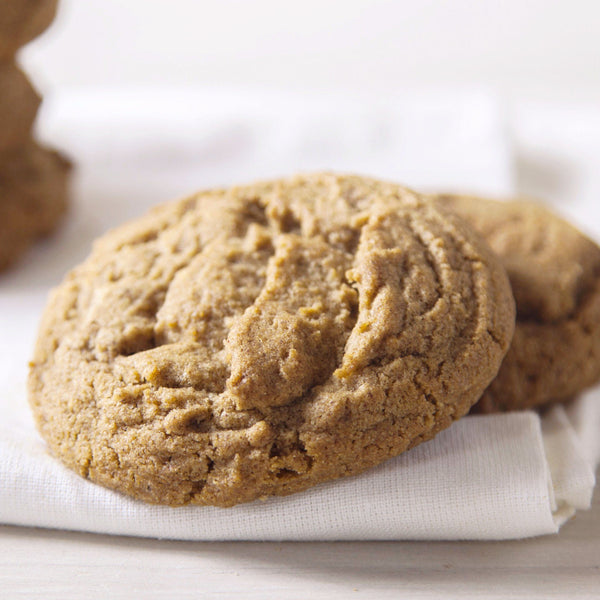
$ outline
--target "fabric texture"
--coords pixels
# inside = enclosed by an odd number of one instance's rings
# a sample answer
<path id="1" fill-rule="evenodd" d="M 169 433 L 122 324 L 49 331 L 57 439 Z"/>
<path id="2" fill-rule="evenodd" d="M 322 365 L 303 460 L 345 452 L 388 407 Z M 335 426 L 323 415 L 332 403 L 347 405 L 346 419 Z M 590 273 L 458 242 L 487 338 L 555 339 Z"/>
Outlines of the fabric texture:
<path id="1" fill-rule="evenodd" d="M 416 94 L 376 101 L 353 101 L 335 97 L 315 99 L 269 94 L 189 90 L 177 92 L 66 93 L 50 102 L 42 120 L 42 134 L 61 144 L 78 162 L 73 215 L 60 235 L 37 248 L 14 270 L 0 280 L 0 523 L 151 537 L 193 540 L 290 540 L 511 539 L 553 533 L 579 509 L 589 508 L 594 485 L 594 470 L 599 458 L 600 392 L 595 389 L 567 407 L 554 407 L 541 416 L 533 412 L 465 417 L 431 441 L 358 476 L 330 482 L 296 495 L 223 509 L 208 507 L 171 508 L 140 503 L 81 479 L 50 456 L 35 429 L 26 402 L 25 379 L 38 321 L 49 288 L 72 266 L 87 254 L 91 240 L 109 227 L 143 213 L 151 204 L 202 188 L 319 169 L 364 173 L 431 190 L 470 191 L 482 194 L 508 194 L 513 190 L 511 149 L 501 112 L 493 99 L 481 93 Z"/>

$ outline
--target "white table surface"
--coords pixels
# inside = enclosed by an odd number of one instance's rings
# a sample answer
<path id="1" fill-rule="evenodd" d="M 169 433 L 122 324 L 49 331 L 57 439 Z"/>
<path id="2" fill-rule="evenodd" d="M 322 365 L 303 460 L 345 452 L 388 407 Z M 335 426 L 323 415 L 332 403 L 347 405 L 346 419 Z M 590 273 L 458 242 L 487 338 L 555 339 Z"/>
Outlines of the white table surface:
<path id="1" fill-rule="evenodd" d="M 174 542 L 0 526 L 0 598 L 88 599 L 101 598 L 324 598 L 600 598 L 600 498 L 597 492 L 591 511 L 582 511 L 556 535 L 518 541 L 486 542 L 227 543 Z M 513 112 L 513 123 L 519 150 L 517 169 L 520 191 L 544 196 L 594 234 L 600 233 L 600 171 L 597 167 L 600 154 L 600 111 L 593 109 L 587 114 L 571 107 L 541 111 L 536 106 L 524 106 Z"/>
<path id="2" fill-rule="evenodd" d="M 164 541 L 0 526 L 0 598 L 42 598 L 46 600 L 160 598 L 249 598 L 266 599 L 405 598 L 520 598 L 535 599 L 600 597 L 600 498 L 597 494 L 592 510 L 578 513 L 574 520 L 566 524 L 558 535 L 509 542 L 382 542 L 298 543 L 209 543 Z"/>

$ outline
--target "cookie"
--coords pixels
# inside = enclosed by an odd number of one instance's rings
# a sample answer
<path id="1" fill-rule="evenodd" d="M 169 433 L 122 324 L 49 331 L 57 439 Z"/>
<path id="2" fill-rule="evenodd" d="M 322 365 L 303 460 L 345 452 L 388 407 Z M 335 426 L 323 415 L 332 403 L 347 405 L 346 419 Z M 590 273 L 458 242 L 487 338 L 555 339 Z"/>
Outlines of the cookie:
<path id="1" fill-rule="evenodd" d="M 159 207 L 145 217 L 113 231 L 96 242 L 89 258 L 73 270 L 52 294 L 44 314 L 29 378 L 30 402 L 39 429 L 54 454 L 85 478 L 151 503 L 229 506 L 271 496 L 297 492 L 324 481 L 358 473 L 429 439 L 467 412 L 496 374 L 514 329 L 514 302 L 506 275 L 494 254 L 464 222 L 405 188 L 361 177 L 318 174 L 207 192 Z"/>
<path id="2" fill-rule="evenodd" d="M 571 225 L 542 206 L 528 201 L 497 201 L 470 197 L 440 196 L 439 199 L 478 230 L 500 258 L 509 276 L 517 306 L 517 320 L 513 341 L 497 376 L 473 411 L 490 412 L 525 409 L 567 400 L 600 380 L 600 248 Z"/>
<path id="3" fill-rule="evenodd" d="M 56 152 L 31 143 L 27 147 L 15 152 L 0 154 L 0 270 L 6 267 L 19 257 L 35 239 L 50 232 L 63 214 L 66 208 L 68 179 L 70 163 Z"/>
<path id="4" fill-rule="evenodd" d="M 41 99 L 23 72 L 12 62 L 0 63 L 0 153 L 8 149 L 27 145 L 31 137 L 31 131 Z"/>
<path id="5" fill-rule="evenodd" d="M 52 23 L 57 10 L 58 0 L 3 0 L 0 4 L 0 59 L 11 58 L 18 49 L 39 35 Z"/>

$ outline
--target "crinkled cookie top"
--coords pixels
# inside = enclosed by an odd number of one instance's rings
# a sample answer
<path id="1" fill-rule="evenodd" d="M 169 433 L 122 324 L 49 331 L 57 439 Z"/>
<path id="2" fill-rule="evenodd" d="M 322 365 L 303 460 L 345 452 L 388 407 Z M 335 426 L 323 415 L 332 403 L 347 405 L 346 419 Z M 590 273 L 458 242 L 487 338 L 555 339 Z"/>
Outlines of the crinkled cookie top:
<path id="1" fill-rule="evenodd" d="M 176 505 L 191 503 L 223 506 L 299 491 L 322 481 L 359 472 L 428 439 L 467 412 L 497 372 L 514 330 L 514 304 L 505 272 L 485 244 L 463 222 L 413 192 L 395 185 L 360 177 L 319 174 L 200 193 L 182 201 L 165 204 L 143 218 L 111 232 L 96 242 L 91 256 L 71 273 L 52 295 L 43 319 L 30 375 L 30 400 L 40 430 L 55 454 L 84 477 L 146 501 Z"/>

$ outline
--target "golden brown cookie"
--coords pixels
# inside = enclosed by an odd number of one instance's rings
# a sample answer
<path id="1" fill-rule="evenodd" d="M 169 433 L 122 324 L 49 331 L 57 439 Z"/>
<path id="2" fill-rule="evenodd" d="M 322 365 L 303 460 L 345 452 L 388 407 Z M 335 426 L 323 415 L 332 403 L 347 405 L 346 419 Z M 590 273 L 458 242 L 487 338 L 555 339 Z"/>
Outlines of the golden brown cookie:
<path id="1" fill-rule="evenodd" d="M 15 152 L 0 154 L 0 270 L 6 267 L 25 251 L 34 239 L 50 232 L 65 211 L 70 164 L 58 153 L 31 143 L 27 147 Z"/>
<path id="2" fill-rule="evenodd" d="M 55 17 L 58 0 L 1 0 L 0 5 L 0 60 L 11 58 L 18 49 L 42 33 L 51 23 Z"/>
<path id="3" fill-rule="evenodd" d="M 0 154 L 8 149 L 26 146 L 31 138 L 31 131 L 41 99 L 24 73 L 12 62 L 0 63 Z"/>
<path id="4" fill-rule="evenodd" d="M 505 272 L 487 246 L 461 220 L 440 210 L 437 205 L 400 186 L 359 177 L 318 174 L 201 193 L 157 208 L 147 216 L 111 232 L 96 242 L 90 258 L 73 270 L 51 296 L 44 315 L 30 373 L 30 401 L 39 429 L 55 455 L 86 478 L 149 502 L 176 505 L 189 503 L 225 506 L 300 491 L 323 481 L 358 473 L 429 439 L 467 412 L 494 376 L 508 347 L 514 326 L 514 302 Z"/>
<path id="5" fill-rule="evenodd" d="M 568 399 L 600 380 L 600 248 L 571 225 L 542 206 L 528 201 L 496 201 L 462 196 L 440 196 L 439 199 L 478 230 L 500 258 L 509 276 L 517 306 L 517 324 L 510 349 L 497 376 L 473 411 L 490 412 L 530 408 Z"/>

